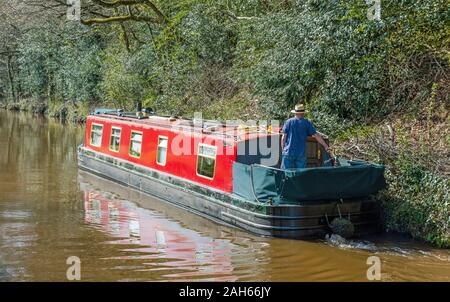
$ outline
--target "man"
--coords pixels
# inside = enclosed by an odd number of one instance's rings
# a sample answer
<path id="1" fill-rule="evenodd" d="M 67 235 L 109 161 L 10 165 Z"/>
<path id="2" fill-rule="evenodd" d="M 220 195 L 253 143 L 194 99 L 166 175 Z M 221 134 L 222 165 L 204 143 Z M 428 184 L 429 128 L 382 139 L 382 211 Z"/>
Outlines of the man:
<path id="1" fill-rule="evenodd" d="M 306 142 L 308 136 L 313 136 L 325 149 L 330 154 L 331 149 L 320 135 L 316 131 L 312 123 L 308 120 L 304 118 L 305 112 L 306 112 L 303 104 L 298 104 L 291 112 L 295 114 L 295 117 L 287 120 L 282 129 L 282 160 L 281 167 L 282 169 L 305 168 L 307 163 L 306 152 Z"/>

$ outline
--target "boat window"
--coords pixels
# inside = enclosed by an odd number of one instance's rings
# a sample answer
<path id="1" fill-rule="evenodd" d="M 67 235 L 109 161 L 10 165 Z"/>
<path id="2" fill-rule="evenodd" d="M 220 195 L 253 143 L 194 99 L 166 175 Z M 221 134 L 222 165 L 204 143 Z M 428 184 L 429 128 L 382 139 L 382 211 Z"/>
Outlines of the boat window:
<path id="1" fill-rule="evenodd" d="M 142 134 L 141 132 L 133 131 L 131 133 L 130 144 L 130 148 L 129 152 L 130 156 L 137 157 L 139 158 L 141 154 L 142 140 Z"/>
<path id="2" fill-rule="evenodd" d="M 197 167 L 197 175 L 211 179 L 214 177 L 216 159 L 216 155 L 217 147 L 209 145 L 199 144 L 198 150 Z"/>
<path id="3" fill-rule="evenodd" d="M 156 160 L 157 164 L 164 166 L 165 166 L 166 163 L 167 153 L 168 142 L 168 138 L 163 136 L 158 136 L 158 140 L 157 153 Z"/>
<path id="4" fill-rule="evenodd" d="M 93 123 L 91 126 L 90 141 L 90 145 L 94 146 L 99 147 L 101 146 L 102 134 L 103 129 L 103 125 L 95 124 Z"/>
<path id="5" fill-rule="evenodd" d="M 115 152 L 119 152 L 120 144 L 121 132 L 121 128 L 116 127 L 112 127 L 111 129 L 110 144 L 110 150 Z"/>

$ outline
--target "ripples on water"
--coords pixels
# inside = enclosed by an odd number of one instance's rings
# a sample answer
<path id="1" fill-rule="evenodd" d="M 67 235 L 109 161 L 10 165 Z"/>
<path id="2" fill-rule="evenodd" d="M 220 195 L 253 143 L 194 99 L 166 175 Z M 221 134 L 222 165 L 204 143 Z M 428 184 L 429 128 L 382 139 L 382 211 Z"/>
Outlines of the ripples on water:
<path id="1" fill-rule="evenodd" d="M 382 259 L 382 280 L 437 280 L 450 281 L 449 250 L 433 249 L 398 236 L 380 236 L 351 241 L 338 248 L 323 241 L 308 241 L 273 239 L 254 236 L 245 232 L 215 223 L 145 195 L 78 170 L 76 163 L 76 147 L 82 140 L 84 129 L 22 114 L 0 111 L 0 280 L 66 281 L 67 257 L 76 256 L 81 259 L 81 276 L 84 281 L 100 280 L 109 281 L 175 281 L 192 280 L 215 281 L 271 281 L 366 280 L 367 256 L 376 255 Z"/>

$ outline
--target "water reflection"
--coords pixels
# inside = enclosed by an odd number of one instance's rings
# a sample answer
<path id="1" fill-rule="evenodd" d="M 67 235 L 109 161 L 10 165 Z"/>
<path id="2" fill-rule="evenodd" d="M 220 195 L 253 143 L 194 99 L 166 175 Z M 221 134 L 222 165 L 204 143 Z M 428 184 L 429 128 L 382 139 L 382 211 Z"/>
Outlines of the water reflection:
<path id="1" fill-rule="evenodd" d="M 107 243 L 114 245 L 133 245 L 125 250 L 131 254 L 124 256 L 111 255 L 106 259 L 139 259 L 143 262 L 138 271 L 158 271 L 163 280 L 178 280 L 234 281 L 245 278 L 254 278 L 256 273 L 262 269 L 261 265 L 270 261 L 265 250 L 270 246 L 266 238 L 256 237 L 243 231 L 218 224 L 152 197 L 84 172 L 79 172 L 80 187 L 84 192 L 85 221 L 92 227 L 107 234 L 112 237 Z"/>
<path id="2" fill-rule="evenodd" d="M 92 188 L 92 183 L 101 183 L 102 189 L 118 191 L 113 184 L 107 183 L 81 172 L 80 180 L 84 195 L 85 221 L 97 229 L 111 236 L 110 244 L 123 244 L 140 245 L 133 251 L 139 251 L 140 255 L 118 256 L 111 256 L 103 259 L 138 259 L 145 260 L 143 270 L 167 270 L 182 269 L 184 272 L 170 273 L 165 277 L 172 278 L 200 278 L 204 275 L 207 279 L 233 281 L 237 278 L 232 274 L 233 270 L 230 257 L 233 244 L 228 240 L 208 237 L 195 231 L 181 226 L 179 222 L 167 218 L 168 214 L 179 215 L 178 209 L 171 209 L 170 206 L 164 209 L 164 215 L 156 211 L 142 208 L 131 202 L 122 198 L 117 194 L 105 193 Z M 89 178 L 90 184 L 85 180 Z M 143 198 L 137 192 L 138 197 Z M 157 203 L 162 201 L 152 201 Z"/>

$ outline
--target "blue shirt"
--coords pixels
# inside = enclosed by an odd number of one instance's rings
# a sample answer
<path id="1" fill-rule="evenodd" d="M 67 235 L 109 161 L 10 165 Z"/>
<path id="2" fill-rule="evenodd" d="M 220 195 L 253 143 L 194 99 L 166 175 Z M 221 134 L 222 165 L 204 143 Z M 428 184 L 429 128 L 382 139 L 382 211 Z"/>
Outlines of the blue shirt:
<path id="1" fill-rule="evenodd" d="M 282 131 L 286 138 L 285 145 L 283 149 L 283 155 L 290 156 L 306 157 L 306 143 L 307 137 L 316 134 L 316 130 L 313 125 L 310 121 L 304 118 L 295 118 L 288 119 L 284 125 Z"/>

